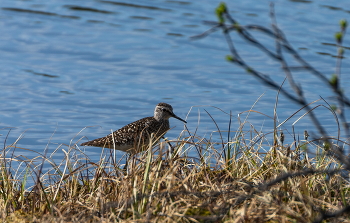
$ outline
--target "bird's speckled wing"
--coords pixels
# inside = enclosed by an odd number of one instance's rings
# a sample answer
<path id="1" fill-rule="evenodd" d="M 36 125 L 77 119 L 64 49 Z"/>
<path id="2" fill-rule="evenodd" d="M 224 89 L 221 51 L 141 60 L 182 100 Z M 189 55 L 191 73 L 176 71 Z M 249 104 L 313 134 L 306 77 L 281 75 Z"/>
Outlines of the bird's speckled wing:
<path id="1" fill-rule="evenodd" d="M 129 124 L 114 132 L 104 137 L 90 141 L 80 144 L 83 146 L 90 146 L 110 148 L 113 149 L 113 148 L 124 151 L 127 151 L 132 148 L 137 144 L 141 143 L 141 144 L 145 143 L 148 139 L 150 134 L 150 126 L 154 126 L 157 122 L 153 117 L 147 117 L 142 119 L 141 119 Z M 139 142 L 139 139 L 142 139 L 143 142 Z"/>

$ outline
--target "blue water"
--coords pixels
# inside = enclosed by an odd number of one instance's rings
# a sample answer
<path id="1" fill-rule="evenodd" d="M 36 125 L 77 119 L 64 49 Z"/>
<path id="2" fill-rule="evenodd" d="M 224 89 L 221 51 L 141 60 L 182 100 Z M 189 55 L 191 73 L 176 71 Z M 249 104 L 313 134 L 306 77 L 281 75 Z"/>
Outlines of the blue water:
<path id="1" fill-rule="evenodd" d="M 42 153 L 46 147 L 51 152 L 59 148 L 55 154 L 58 160 L 63 157 L 62 149 L 67 150 L 67 145 L 104 136 L 130 122 L 153 114 L 154 106 L 161 101 L 173 105 L 175 114 L 188 120 L 187 128 L 194 133 L 199 124 L 197 135 L 208 138 L 216 129 L 216 123 L 222 131 L 227 131 L 230 111 L 233 115 L 231 130 L 238 129 L 237 114 L 249 110 L 258 98 L 263 95 L 253 109 L 272 117 L 274 104 L 276 100 L 276 92 L 259 82 L 240 68 L 224 60 L 229 53 L 224 37 L 219 31 L 203 39 L 194 41 L 189 38 L 203 32 L 210 27 L 203 24 L 204 20 L 216 21 L 214 9 L 220 1 L 122 1 L 53 1 L 30 0 L 26 1 L 2 1 L 0 5 L 0 61 L 1 73 L 0 142 L 9 145 L 21 137 L 16 145 L 27 150 L 17 148 L 13 154 L 32 158 L 36 156 L 31 150 Z M 338 21 L 349 18 L 350 5 L 345 0 L 328 3 L 329 1 L 282 1 L 275 1 L 275 10 L 278 23 L 290 42 L 307 61 L 329 76 L 335 70 L 335 59 L 329 55 L 336 55 L 333 36 L 339 30 Z M 227 3 L 232 15 L 242 24 L 257 24 L 270 27 L 269 2 L 248 0 Z M 236 47 L 251 66 L 269 75 L 280 84 L 283 80 L 284 74 L 277 63 L 233 34 Z M 310 102 L 319 99 L 320 95 L 332 104 L 331 94 L 317 78 L 305 72 L 296 72 L 295 76 L 296 82 L 301 84 Z M 273 120 L 258 113 L 252 113 L 248 120 L 258 131 L 269 132 L 273 126 Z M 278 105 L 279 120 L 282 121 L 294 113 L 300 107 L 281 96 Z M 336 122 L 328 109 L 320 108 L 317 112 L 324 125 L 335 135 Z M 170 121 L 173 127 L 166 136 L 171 139 L 175 139 L 184 128 L 183 123 L 175 119 Z M 347 57 L 343 61 L 342 76 L 345 93 L 349 84 L 349 61 Z M 296 124 L 297 135 L 306 129 L 317 133 L 308 119 L 304 118 Z M 84 148 L 91 158 L 98 160 L 101 150 L 97 148 Z M 294 118 L 281 128 L 288 131 L 285 138 L 292 140 L 290 134 Z M 272 42 L 264 36 L 255 33 L 265 43 Z M 350 38 L 345 37 L 344 46 L 350 46 Z M 215 124 L 205 111 L 206 109 L 215 120 Z M 214 133 L 213 137 L 216 141 L 220 134 Z M 242 119 L 248 114 L 242 113 Z M 214 107 L 222 109 L 225 113 Z"/>

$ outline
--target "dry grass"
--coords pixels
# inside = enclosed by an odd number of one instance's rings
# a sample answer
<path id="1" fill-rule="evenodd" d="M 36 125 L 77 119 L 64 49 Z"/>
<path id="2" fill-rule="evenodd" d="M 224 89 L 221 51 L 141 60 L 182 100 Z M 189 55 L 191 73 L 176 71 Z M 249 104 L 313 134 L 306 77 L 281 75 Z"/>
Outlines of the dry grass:
<path id="1" fill-rule="evenodd" d="M 99 162 L 93 162 L 75 145 L 67 146 L 66 158 L 58 165 L 52 160 L 53 154 L 42 154 L 31 160 L 9 153 L 16 145 L 7 146 L 3 151 L 1 160 L 0 203 L 0 217 L 8 222 L 147 222 L 309 222 L 327 218 L 327 214 L 340 210 L 349 204 L 349 182 L 341 174 L 342 164 L 324 152 L 322 148 L 308 141 L 296 142 L 297 146 L 292 149 L 287 145 L 282 146 L 276 143 L 263 153 L 261 148 L 266 147 L 253 133 L 245 134 L 240 130 L 229 143 L 223 144 L 192 136 L 182 136 L 175 142 L 171 142 L 175 150 L 171 156 L 164 155 L 168 145 L 164 142 L 130 160 L 128 171 L 124 171 L 111 154 L 107 156 L 102 154 Z M 329 219 L 333 222 L 350 222 L 350 216 L 341 212 L 340 215 Z M 35 182 L 33 187 L 25 189 L 26 182 L 31 180 Z M 41 160 L 51 168 L 43 168 Z M 312 155 L 306 151 L 319 151 Z M 188 156 L 196 152 L 196 157 Z M 225 148 L 224 154 L 221 148 Z"/>

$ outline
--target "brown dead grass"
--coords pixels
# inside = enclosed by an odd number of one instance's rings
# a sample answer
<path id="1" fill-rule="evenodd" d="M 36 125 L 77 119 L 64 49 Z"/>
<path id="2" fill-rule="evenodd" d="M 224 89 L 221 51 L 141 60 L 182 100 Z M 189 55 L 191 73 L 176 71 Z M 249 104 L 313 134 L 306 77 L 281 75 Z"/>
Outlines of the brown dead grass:
<path id="1" fill-rule="evenodd" d="M 166 148 L 158 145 L 129 161 L 129 170 L 125 171 L 117 164 L 106 158 L 94 163 L 78 149 L 72 149 L 69 154 L 74 150 L 75 157 L 81 152 L 81 158 L 73 160 L 69 155 L 59 164 L 55 164 L 45 156 L 45 160 L 54 167 L 48 172 L 40 171 L 39 164 L 25 175 L 37 181 L 34 187 L 22 189 L 23 177 L 10 171 L 10 162 L 19 162 L 18 159 L 2 159 L 0 190 L 0 213 L 3 220 L 10 222 L 181 222 L 311 222 L 320 218 L 323 212 L 334 212 L 349 204 L 349 182 L 337 171 L 342 168 L 338 161 L 322 152 L 322 148 L 309 142 L 299 142 L 300 146 L 287 156 L 287 146 L 276 145 L 270 147 L 269 152 L 260 153 L 263 144 L 254 144 L 246 147 L 241 136 L 230 143 L 236 146 L 236 153 L 231 151 L 231 157 L 224 157 L 219 154 L 218 145 L 204 140 L 192 141 L 194 137 L 181 138 L 177 141 L 176 150 L 171 157 L 150 152 Z M 350 222 L 349 215 L 342 213 L 341 215 L 331 219 L 332 222 Z M 188 152 L 201 150 L 206 156 L 195 158 L 188 156 Z M 308 153 L 299 150 L 307 147 L 312 151 L 321 151 L 310 158 Z M 280 175 L 285 177 L 274 182 Z"/>

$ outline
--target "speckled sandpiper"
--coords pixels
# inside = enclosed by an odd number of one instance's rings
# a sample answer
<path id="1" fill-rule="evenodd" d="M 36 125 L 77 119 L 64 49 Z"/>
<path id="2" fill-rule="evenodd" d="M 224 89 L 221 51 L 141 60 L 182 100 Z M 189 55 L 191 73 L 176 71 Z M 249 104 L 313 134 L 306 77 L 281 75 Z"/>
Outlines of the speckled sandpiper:
<path id="1" fill-rule="evenodd" d="M 140 152 L 148 148 L 149 141 L 153 133 L 152 140 L 154 142 L 158 140 L 168 131 L 170 127 L 169 120 L 172 117 L 187 123 L 187 122 L 174 114 L 172 106 L 166 103 L 159 103 L 155 108 L 153 117 L 147 117 L 131 123 L 108 135 L 107 136 L 90 141 L 82 143 L 81 146 L 88 146 L 101 147 L 119 150 L 133 154 Z"/>

